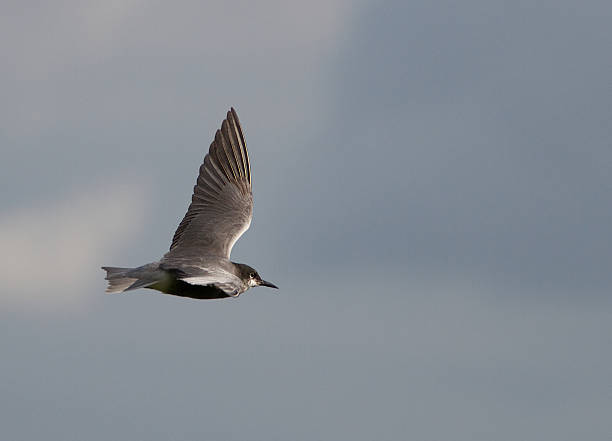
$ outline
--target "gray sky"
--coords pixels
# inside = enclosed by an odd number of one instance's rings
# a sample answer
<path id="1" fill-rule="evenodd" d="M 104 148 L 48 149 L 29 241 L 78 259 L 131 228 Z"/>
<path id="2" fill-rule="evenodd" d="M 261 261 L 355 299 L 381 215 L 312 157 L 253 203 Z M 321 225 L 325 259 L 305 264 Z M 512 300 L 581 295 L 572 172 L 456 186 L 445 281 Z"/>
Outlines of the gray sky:
<path id="1" fill-rule="evenodd" d="M 171 440 L 545 440 L 608 439 L 612 433 L 612 296 L 612 173 L 612 57 L 612 6 L 607 2 L 400 2 L 192 2 L 156 3 L 133 0 L 108 2 L 4 3 L 0 17 L 0 150 L 0 242 L 2 246 L 0 427 L 4 438 L 18 440 Z M 141 291 L 126 295 L 105 295 L 102 265 L 135 266 L 158 259 L 167 250 L 173 232 L 186 210 L 198 167 L 229 105 L 238 109 L 251 154 L 256 214 L 249 232 L 235 245 L 233 260 L 248 263 L 281 287 L 279 294 L 260 288 L 228 301 L 195 301 Z"/>

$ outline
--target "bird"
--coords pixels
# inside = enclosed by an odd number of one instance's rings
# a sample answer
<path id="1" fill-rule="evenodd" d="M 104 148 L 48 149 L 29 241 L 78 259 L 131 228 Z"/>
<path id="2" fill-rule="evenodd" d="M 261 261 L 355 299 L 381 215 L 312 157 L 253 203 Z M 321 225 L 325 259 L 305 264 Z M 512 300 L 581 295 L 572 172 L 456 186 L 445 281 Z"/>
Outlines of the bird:
<path id="1" fill-rule="evenodd" d="M 197 299 L 218 299 L 238 296 L 252 287 L 261 286 L 279 289 L 273 283 L 263 280 L 257 271 L 249 265 L 232 262 L 229 257 L 234 244 L 250 226 L 253 212 L 253 199 L 250 164 L 244 135 L 236 111 L 232 106 L 216 133 L 199 171 L 191 202 L 185 215 L 174 234 L 169 251 L 158 261 L 133 268 L 103 266 L 108 284 L 107 293 L 120 293 L 146 287 L 166 294 Z"/>

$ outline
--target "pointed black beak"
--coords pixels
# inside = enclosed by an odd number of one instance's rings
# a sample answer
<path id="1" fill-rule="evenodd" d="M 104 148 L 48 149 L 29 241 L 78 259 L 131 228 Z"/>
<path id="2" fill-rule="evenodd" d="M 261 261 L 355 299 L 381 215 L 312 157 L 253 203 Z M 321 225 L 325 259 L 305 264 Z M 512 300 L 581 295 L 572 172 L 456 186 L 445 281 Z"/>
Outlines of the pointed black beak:
<path id="1" fill-rule="evenodd" d="M 272 288 L 279 289 L 277 286 L 270 282 L 268 282 L 264 280 L 262 280 L 259 284 L 259 286 L 263 286 Z"/>

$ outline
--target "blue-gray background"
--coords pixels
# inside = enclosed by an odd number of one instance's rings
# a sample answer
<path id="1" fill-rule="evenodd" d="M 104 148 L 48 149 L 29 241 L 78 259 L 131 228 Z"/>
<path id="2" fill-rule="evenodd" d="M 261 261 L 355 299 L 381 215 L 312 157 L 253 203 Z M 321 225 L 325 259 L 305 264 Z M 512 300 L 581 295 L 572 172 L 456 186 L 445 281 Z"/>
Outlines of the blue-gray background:
<path id="1" fill-rule="evenodd" d="M 1 305 L 0 320 L 0 436 L 8 440 L 457 440 L 603 440 L 612 438 L 612 128 L 612 4 L 607 1 L 454 1 L 164 2 L 126 1 L 98 2 L 2 2 L 0 18 L 0 185 Z M 254 224 L 233 250 L 233 260 L 251 264 L 282 290 L 253 289 L 236 300 L 200 302 L 142 291 L 124 295 L 106 295 L 101 265 L 134 266 L 160 258 L 188 204 L 197 169 L 229 105 L 238 109 L 251 153 L 255 198 Z"/>

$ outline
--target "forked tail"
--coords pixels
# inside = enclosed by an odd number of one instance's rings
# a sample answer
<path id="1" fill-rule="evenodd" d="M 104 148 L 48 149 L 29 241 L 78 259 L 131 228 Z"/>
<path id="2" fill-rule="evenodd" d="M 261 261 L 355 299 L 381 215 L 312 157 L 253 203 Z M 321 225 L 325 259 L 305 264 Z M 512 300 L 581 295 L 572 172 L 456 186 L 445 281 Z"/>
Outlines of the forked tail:
<path id="1" fill-rule="evenodd" d="M 129 275 L 127 274 L 135 268 L 106 267 L 101 268 L 107 272 L 105 279 L 109 282 L 108 286 L 106 290 L 107 293 L 116 293 L 123 292 L 138 280 L 137 278 L 127 276 Z"/>
<path id="2" fill-rule="evenodd" d="M 167 273 L 159 268 L 159 263 L 155 262 L 135 268 L 107 267 L 101 267 L 107 272 L 106 279 L 110 282 L 105 292 L 112 293 L 116 293 L 133 290 L 140 288 L 144 288 L 151 287 L 167 277 Z"/>

